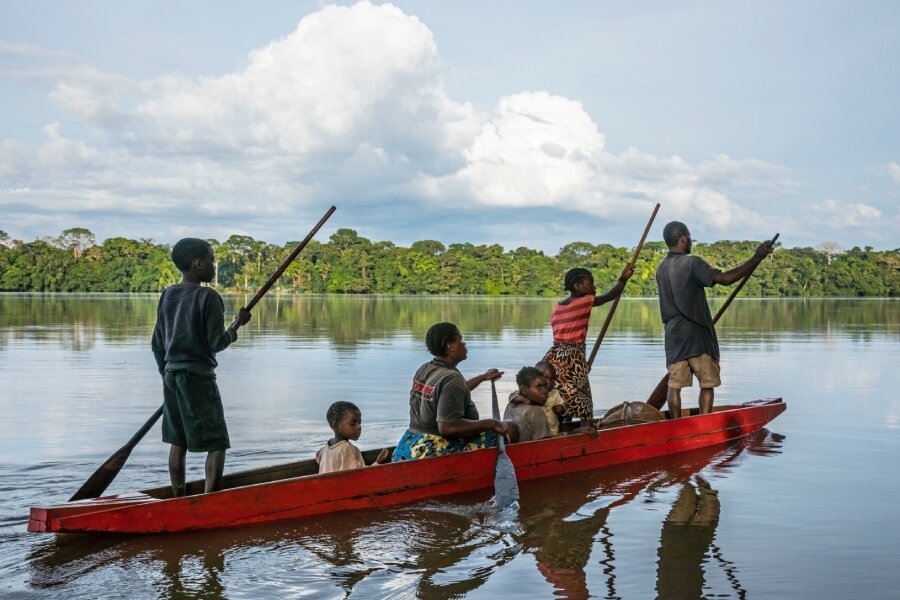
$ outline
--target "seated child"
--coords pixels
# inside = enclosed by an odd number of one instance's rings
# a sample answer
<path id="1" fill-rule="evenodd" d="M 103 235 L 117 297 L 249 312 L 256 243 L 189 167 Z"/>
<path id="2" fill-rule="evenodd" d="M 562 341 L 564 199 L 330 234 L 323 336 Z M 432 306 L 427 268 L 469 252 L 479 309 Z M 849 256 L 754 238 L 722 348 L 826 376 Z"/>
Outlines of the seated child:
<path id="1" fill-rule="evenodd" d="M 547 399 L 547 380 L 541 371 L 534 367 L 524 367 L 516 374 L 516 382 L 519 388 L 518 392 L 509 402 L 504 412 L 504 420 L 511 420 L 517 424 L 519 429 L 519 441 L 526 441 L 537 440 L 550 437 L 549 425 L 544 413 L 543 406 Z"/>
<path id="2" fill-rule="evenodd" d="M 358 440 L 361 434 L 361 412 L 355 404 L 344 401 L 338 401 L 331 405 L 326 414 L 327 421 L 335 436 L 316 452 L 316 460 L 319 465 L 319 474 L 364 467 L 365 463 L 361 451 L 348 440 Z M 388 449 L 383 449 L 373 464 L 389 462 Z"/>
<path id="3" fill-rule="evenodd" d="M 548 393 L 547 400 L 543 406 L 543 410 L 547 420 L 551 436 L 555 436 L 559 435 L 559 416 L 564 413 L 563 401 L 559 391 L 555 386 L 557 374 L 555 369 L 549 361 L 542 360 L 535 364 L 535 368 L 542 372 L 547 381 Z"/>

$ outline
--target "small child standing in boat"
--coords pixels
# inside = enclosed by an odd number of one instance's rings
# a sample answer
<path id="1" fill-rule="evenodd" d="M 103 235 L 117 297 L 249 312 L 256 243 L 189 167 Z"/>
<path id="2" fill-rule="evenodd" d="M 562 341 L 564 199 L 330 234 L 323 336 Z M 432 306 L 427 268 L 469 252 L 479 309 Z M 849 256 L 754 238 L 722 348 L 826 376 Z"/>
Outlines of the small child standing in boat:
<path id="1" fill-rule="evenodd" d="M 504 412 L 504 420 L 511 420 L 517 424 L 519 429 L 519 441 L 529 441 L 543 439 L 551 436 L 548 422 L 543 409 L 548 397 L 548 383 L 546 378 L 540 370 L 534 367 L 522 367 L 516 376 L 516 382 L 518 386 L 518 392 L 509 402 Z"/>
<path id="2" fill-rule="evenodd" d="M 359 468 L 366 466 L 361 451 L 349 441 L 358 440 L 361 434 L 361 411 L 353 402 L 339 401 L 332 404 L 326 412 L 326 419 L 335 436 L 316 452 L 316 458 L 320 474 Z M 374 464 L 379 464 L 389 462 L 389 454 L 387 449 L 383 449 L 379 454 Z"/>
<path id="3" fill-rule="evenodd" d="M 174 245 L 171 256 L 173 262 L 182 274 L 182 281 L 165 289 L 159 298 L 156 324 L 152 336 L 151 345 L 164 385 L 162 436 L 163 442 L 170 444 L 169 469 L 173 493 L 176 497 L 185 495 L 186 452 L 206 452 L 205 477 L 205 493 L 219 490 L 223 471 L 226 451 L 230 446 L 223 406 L 215 376 L 216 354 L 237 340 L 237 329 L 251 320 L 251 313 L 241 307 L 233 324 L 226 329 L 224 322 L 224 302 L 216 290 L 203 285 L 213 281 L 216 270 L 214 251 L 207 241 L 197 238 L 184 238 Z"/>

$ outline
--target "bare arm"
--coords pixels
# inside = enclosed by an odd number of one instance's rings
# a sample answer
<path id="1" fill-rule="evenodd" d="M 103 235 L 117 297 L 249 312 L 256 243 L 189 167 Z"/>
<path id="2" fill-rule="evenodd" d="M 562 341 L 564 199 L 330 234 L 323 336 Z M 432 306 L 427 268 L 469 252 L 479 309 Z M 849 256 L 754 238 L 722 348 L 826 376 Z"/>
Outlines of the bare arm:
<path id="1" fill-rule="evenodd" d="M 773 245 L 772 241 L 766 241 L 759 246 L 752 257 L 744 263 L 728 271 L 717 273 L 713 278 L 713 283 L 721 285 L 730 285 L 742 279 L 752 272 L 761 261 L 773 251 Z"/>
<path id="2" fill-rule="evenodd" d="M 621 295 L 625 287 L 628 280 L 633 274 L 633 267 L 627 264 L 622 274 L 612 288 L 605 294 L 595 296 L 593 307 L 612 301 Z"/>
<path id="3" fill-rule="evenodd" d="M 387 448 L 383 448 L 373 463 L 368 466 L 375 466 L 373 465 L 383 464 L 391 462 L 391 454 Z"/>
<path id="4" fill-rule="evenodd" d="M 441 421 L 437 421 L 438 431 L 442 436 L 453 438 L 474 436 L 486 431 L 493 431 L 501 435 L 506 434 L 508 428 L 505 422 L 492 419 L 483 419 L 477 420 L 461 419 L 455 422 Z"/>
<path id="5" fill-rule="evenodd" d="M 504 373 L 495 368 L 493 368 L 480 375 L 473 377 L 466 381 L 469 391 L 473 390 L 485 381 L 499 379 Z"/>

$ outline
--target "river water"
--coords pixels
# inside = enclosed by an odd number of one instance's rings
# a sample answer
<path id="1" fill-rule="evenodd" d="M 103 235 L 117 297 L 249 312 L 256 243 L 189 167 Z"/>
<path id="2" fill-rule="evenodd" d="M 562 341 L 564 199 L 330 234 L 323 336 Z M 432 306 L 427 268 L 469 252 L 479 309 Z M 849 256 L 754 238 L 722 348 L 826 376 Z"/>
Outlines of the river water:
<path id="1" fill-rule="evenodd" d="M 155 295 L 0 295 L 0 489 L 0 598 L 492 598 L 900 598 L 900 476 L 900 300 L 736 300 L 719 323 L 724 385 L 715 392 L 717 405 L 783 396 L 788 410 L 756 435 L 727 445 L 618 467 L 523 484 L 520 513 L 497 515 L 491 508 L 489 490 L 374 512 L 359 512 L 214 532 L 134 537 L 32 534 L 25 532 L 29 507 L 64 502 L 111 453 L 124 444 L 161 403 L 161 384 L 148 343 L 155 317 Z M 551 341 L 548 318 L 554 299 L 427 298 L 303 296 L 265 298 L 236 344 L 219 355 L 218 377 L 232 440 L 225 472 L 308 458 L 331 436 L 323 416 L 332 400 L 349 399 L 363 408 L 362 448 L 394 445 L 406 424 L 409 382 L 417 366 L 429 358 L 422 342 L 427 328 L 436 321 L 456 321 L 468 342 L 470 358 L 459 367 L 467 377 L 497 366 L 508 373 L 497 385 L 501 398 L 514 388 L 514 370 L 539 360 Z M 664 373 L 662 332 L 655 300 L 622 300 L 591 374 L 597 413 L 624 400 L 644 400 Z M 135 450 L 108 492 L 119 493 L 167 484 L 166 451 L 157 425 Z M 481 414 L 489 414 L 490 387 L 484 384 L 473 393 Z M 202 455 L 189 455 L 189 479 L 202 479 Z M 229 315 L 247 298 L 225 297 Z M 606 309 L 598 309 L 591 322 L 594 337 Z M 685 406 L 696 406 L 696 389 L 684 393 Z"/>

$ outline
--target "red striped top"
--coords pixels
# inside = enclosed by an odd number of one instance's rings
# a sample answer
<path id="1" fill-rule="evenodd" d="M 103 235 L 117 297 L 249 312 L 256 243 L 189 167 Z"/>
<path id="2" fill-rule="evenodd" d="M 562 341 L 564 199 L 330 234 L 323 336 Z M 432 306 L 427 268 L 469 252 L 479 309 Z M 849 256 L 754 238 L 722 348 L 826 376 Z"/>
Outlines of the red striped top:
<path id="1" fill-rule="evenodd" d="M 595 297 L 591 295 L 585 295 L 574 299 L 566 305 L 557 304 L 553 309 L 551 317 L 551 325 L 554 342 L 579 343 L 584 343 L 587 335 L 589 320 Z"/>

